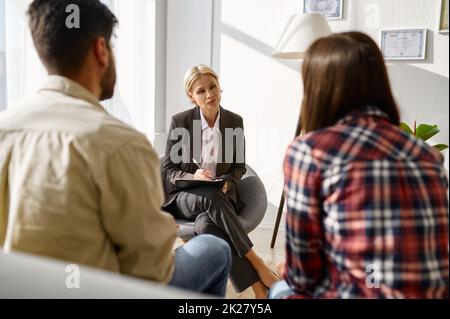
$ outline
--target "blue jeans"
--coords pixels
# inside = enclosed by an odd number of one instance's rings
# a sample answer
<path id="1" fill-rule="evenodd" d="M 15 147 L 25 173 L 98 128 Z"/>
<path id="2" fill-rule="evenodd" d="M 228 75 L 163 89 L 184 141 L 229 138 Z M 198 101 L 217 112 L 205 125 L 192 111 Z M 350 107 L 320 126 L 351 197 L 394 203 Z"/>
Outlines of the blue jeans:
<path id="1" fill-rule="evenodd" d="M 278 281 L 272 285 L 268 293 L 268 298 L 271 299 L 281 299 L 295 294 L 295 292 L 290 288 L 285 280 L 281 280 L 283 281 Z"/>
<path id="2" fill-rule="evenodd" d="M 227 242 L 213 235 L 200 235 L 195 237 L 175 251 L 175 269 L 169 285 L 187 290 L 224 297 L 226 292 L 227 281 L 231 266 L 231 255 L 230 248 Z"/>

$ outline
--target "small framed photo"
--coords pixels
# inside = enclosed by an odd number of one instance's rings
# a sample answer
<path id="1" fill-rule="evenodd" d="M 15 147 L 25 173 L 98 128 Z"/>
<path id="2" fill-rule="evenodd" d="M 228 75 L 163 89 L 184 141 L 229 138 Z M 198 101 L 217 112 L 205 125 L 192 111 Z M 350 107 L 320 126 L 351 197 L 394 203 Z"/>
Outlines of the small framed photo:
<path id="1" fill-rule="evenodd" d="M 387 60 L 426 60 L 427 33 L 427 29 L 398 29 L 394 30 L 381 30 L 381 50 L 386 61 Z"/>
<path id="2" fill-rule="evenodd" d="M 439 25 L 439 32 L 442 33 L 448 33 L 449 31 L 449 0 L 441 0 L 440 14 Z"/>
<path id="3" fill-rule="evenodd" d="M 304 0 L 303 7 L 303 13 L 316 13 L 324 15 L 328 20 L 337 20 L 343 18 L 343 0 Z"/>

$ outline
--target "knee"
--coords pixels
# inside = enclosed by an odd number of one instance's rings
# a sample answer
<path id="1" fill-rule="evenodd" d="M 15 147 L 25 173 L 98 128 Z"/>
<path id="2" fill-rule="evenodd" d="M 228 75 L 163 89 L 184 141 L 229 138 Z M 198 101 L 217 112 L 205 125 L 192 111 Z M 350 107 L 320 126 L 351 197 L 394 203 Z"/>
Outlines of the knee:
<path id="1" fill-rule="evenodd" d="M 208 234 L 217 235 L 217 231 L 218 229 L 216 225 L 214 224 L 206 213 L 201 213 L 203 214 L 198 215 L 195 222 L 194 230 L 197 235 Z"/>
<path id="2" fill-rule="evenodd" d="M 197 225 L 196 223 L 194 230 L 194 231 L 197 236 L 200 235 L 207 234 L 211 234 L 210 228 L 209 225 L 201 224 Z"/>
<path id="3" fill-rule="evenodd" d="M 204 240 L 208 242 L 208 256 L 205 256 L 207 260 L 213 260 L 219 265 L 224 265 L 228 272 L 231 267 L 232 258 L 231 257 L 231 250 L 229 244 L 224 240 L 216 236 L 212 235 L 205 234 L 200 236 Z"/>

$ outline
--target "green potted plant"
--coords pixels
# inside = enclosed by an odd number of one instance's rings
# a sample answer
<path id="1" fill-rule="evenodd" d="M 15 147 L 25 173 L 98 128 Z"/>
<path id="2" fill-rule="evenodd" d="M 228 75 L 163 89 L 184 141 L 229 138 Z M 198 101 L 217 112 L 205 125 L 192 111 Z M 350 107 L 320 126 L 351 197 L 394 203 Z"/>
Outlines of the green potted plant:
<path id="1" fill-rule="evenodd" d="M 435 125 L 421 124 L 417 126 L 415 120 L 414 123 L 412 130 L 406 123 L 402 122 L 400 126 L 404 131 L 417 137 L 418 138 L 423 139 L 421 140 L 426 141 L 440 132 L 439 128 Z M 448 148 L 448 145 L 444 144 L 435 144 L 437 145 L 433 145 L 433 147 L 440 151 L 442 151 Z"/>

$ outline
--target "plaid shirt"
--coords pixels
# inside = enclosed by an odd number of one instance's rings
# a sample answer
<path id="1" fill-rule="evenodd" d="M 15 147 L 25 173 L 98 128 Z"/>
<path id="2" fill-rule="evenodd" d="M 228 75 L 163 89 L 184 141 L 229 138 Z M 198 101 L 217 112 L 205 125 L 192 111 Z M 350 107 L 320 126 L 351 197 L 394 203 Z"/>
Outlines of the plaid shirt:
<path id="1" fill-rule="evenodd" d="M 406 134 L 388 121 L 386 115 L 375 108 L 368 107 L 350 114 L 335 125 L 297 138 L 289 147 L 286 156 L 284 166 L 287 209 L 286 280 L 299 298 L 448 298 L 449 286 L 449 251 L 447 179 L 441 154 L 413 136 Z"/>

